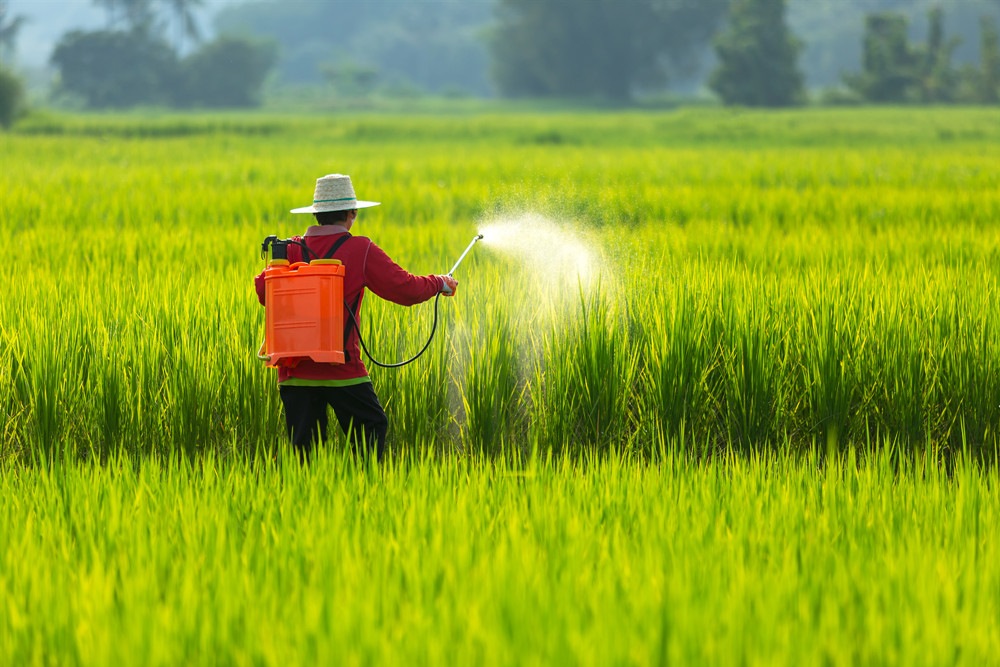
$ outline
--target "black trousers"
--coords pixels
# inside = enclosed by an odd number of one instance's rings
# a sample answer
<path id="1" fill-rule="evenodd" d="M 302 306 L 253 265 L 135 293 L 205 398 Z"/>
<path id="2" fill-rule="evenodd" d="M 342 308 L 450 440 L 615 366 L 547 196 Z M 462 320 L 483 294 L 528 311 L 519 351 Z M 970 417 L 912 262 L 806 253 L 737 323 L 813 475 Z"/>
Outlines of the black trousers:
<path id="1" fill-rule="evenodd" d="M 379 461 L 384 457 L 388 420 L 370 382 L 360 384 L 341 387 L 309 386 L 279 386 L 279 392 L 284 407 L 288 436 L 302 458 L 308 459 L 315 444 L 327 439 L 327 406 L 332 407 L 341 428 L 348 437 L 355 454 L 361 456 L 376 455 Z"/>

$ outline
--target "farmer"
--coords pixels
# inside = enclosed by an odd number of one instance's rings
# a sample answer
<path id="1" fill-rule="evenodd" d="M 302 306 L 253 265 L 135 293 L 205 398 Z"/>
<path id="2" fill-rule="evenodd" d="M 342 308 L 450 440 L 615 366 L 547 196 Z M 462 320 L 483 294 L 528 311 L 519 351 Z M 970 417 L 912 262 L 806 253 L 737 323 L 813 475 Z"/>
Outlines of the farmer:
<path id="1" fill-rule="evenodd" d="M 332 406 L 341 427 L 350 438 L 355 454 L 369 455 L 373 449 L 379 461 L 383 457 L 388 420 L 371 383 L 359 349 L 359 332 L 345 307 L 344 364 L 319 363 L 306 358 L 293 367 L 280 366 L 278 370 L 278 387 L 285 414 L 287 432 L 302 460 L 308 460 L 316 441 L 327 439 L 327 406 Z M 440 292 L 453 296 L 459 283 L 449 275 L 415 276 L 404 270 L 370 239 L 349 234 L 360 209 L 375 206 L 380 202 L 357 201 L 350 176 L 334 173 L 317 179 L 312 205 L 294 209 L 291 213 L 313 213 L 317 224 L 308 227 L 304 236 L 291 239 L 305 243 L 314 258 L 326 256 L 336 243 L 340 243 L 332 257 L 341 260 L 345 268 L 343 297 L 358 319 L 366 287 L 383 299 L 407 306 L 427 301 Z M 304 261 L 302 248 L 294 243 L 288 245 L 288 262 Z M 265 298 L 264 272 L 255 278 L 255 286 L 261 305 Z"/>

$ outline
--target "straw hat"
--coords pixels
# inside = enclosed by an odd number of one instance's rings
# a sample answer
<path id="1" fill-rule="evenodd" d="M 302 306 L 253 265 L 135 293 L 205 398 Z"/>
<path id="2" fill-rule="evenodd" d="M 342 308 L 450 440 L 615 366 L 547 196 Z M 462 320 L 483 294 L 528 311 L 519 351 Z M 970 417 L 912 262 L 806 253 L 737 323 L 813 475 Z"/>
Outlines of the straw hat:
<path id="1" fill-rule="evenodd" d="M 290 213 L 311 213 L 358 209 L 379 205 L 379 202 L 361 201 L 357 199 L 351 181 L 350 176 L 341 174 L 330 174 L 317 179 L 314 194 L 313 205 L 292 209 Z"/>

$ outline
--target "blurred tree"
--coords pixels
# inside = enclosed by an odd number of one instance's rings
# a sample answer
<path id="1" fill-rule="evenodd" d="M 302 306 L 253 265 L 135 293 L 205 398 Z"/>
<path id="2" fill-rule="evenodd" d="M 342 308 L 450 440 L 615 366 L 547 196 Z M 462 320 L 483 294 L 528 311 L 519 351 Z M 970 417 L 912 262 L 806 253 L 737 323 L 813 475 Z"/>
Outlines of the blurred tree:
<path id="1" fill-rule="evenodd" d="M 172 91 L 176 90 L 180 81 L 177 57 L 169 45 L 158 38 L 141 30 L 127 31 L 97 31 L 93 32 L 73 31 L 63 36 L 54 50 L 50 60 L 59 73 L 57 91 L 78 98 L 89 108 L 121 108 L 139 105 L 170 105 L 173 101 Z"/>
<path id="2" fill-rule="evenodd" d="M 26 19 L 22 16 L 12 17 L 8 18 L 9 4 L 6 0 L 0 0 L 0 65 L 12 60 L 16 45 L 16 41 L 20 30 Z"/>
<path id="3" fill-rule="evenodd" d="M 715 29 L 728 4 L 727 0 L 508 0 L 497 0 L 497 23 L 492 34 L 493 76 L 502 93 L 513 96 L 596 97 L 618 102 L 628 101 L 638 89 L 664 85 L 672 68 L 690 65 Z"/>
<path id="4" fill-rule="evenodd" d="M 874 13 L 866 16 L 863 56 L 863 69 L 861 73 L 845 76 L 845 82 L 865 100 L 874 102 L 893 103 L 912 101 L 919 95 L 919 54 L 915 53 L 908 43 L 906 18 L 900 14 L 890 13 Z"/>
<path id="5" fill-rule="evenodd" d="M 979 64 L 979 20 L 981 15 L 988 14 L 1000 19 L 1000 3 L 996 0 L 788 0 L 788 21 L 792 31 L 806 43 L 798 63 L 806 75 L 807 85 L 814 87 L 833 86 L 841 83 L 845 72 L 860 72 L 862 68 L 862 46 L 865 27 L 864 16 L 869 13 L 892 12 L 906 16 L 910 31 L 909 38 L 913 41 L 928 34 L 929 11 L 936 6 L 942 7 L 949 35 L 959 36 L 962 41 L 952 53 L 954 66 L 959 67 L 963 64 Z"/>
<path id="6" fill-rule="evenodd" d="M 182 51 L 184 38 L 188 38 L 196 42 L 201 39 L 201 33 L 194 14 L 194 10 L 204 5 L 204 0 L 163 0 L 167 5 L 173 14 L 178 23 L 179 31 L 177 46 L 178 51 Z"/>
<path id="7" fill-rule="evenodd" d="M 181 65 L 183 84 L 177 96 L 176 102 L 185 106 L 214 107 L 250 107 L 259 105 L 262 85 L 277 59 L 277 47 L 273 42 L 232 37 L 221 37 L 205 45 L 182 61 Z"/>
<path id="8" fill-rule="evenodd" d="M 920 64 L 920 95 L 923 102 L 936 103 L 953 101 L 957 82 L 957 73 L 951 62 L 953 52 L 961 40 L 957 38 L 946 39 L 944 27 L 944 12 L 940 6 L 935 6 L 928 12 L 928 39 L 924 48 L 917 51 Z"/>
<path id="9" fill-rule="evenodd" d="M 280 44 L 280 53 L 274 79 L 281 84 L 318 84 L 328 82 L 327 67 L 370 67 L 378 70 L 377 87 L 383 90 L 409 90 L 438 91 L 459 89 L 484 96 L 492 92 L 488 77 L 489 57 L 482 33 L 492 17 L 494 0 L 417 0 L 409 3 L 396 0 L 343 0 L 320 2 L 313 0 L 259 0 L 251 3 L 227 5 L 217 13 L 214 25 L 217 33 L 268 36 Z"/>
<path id="10" fill-rule="evenodd" d="M 106 10 L 108 14 L 108 29 L 124 28 L 130 30 L 153 30 L 157 25 L 157 19 L 159 12 L 172 15 L 178 24 L 178 33 L 176 45 L 178 51 L 182 50 L 184 40 L 188 38 L 194 41 L 200 40 L 201 35 L 194 11 L 204 5 L 204 0 L 92 0 L 94 4 Z"/>
<path id="11" fill-rule="evenodd" d="M 348 62 L 341 64 L 334 64 L 328 63 L 320 66 L 325 78 L 332 86 L 337 94 L 344 97 L 367 97 L 374 91 L 379 75 L 378 69 L 374 67 Z"/>
<path id="12" fill-rule="evenodd" d="M 715 46 L 719 65 L 710 78 L 709 85 L 725 103 L 759 107 L 773 107 L 788 106 L 803 102 L 804 95 L 803 77 L 797 65 L 801 44 L 789 31 L 786 21 L 786 0 L 735 0 L 731 7 L 728 29 L 716 39 Z"/>
<path id="13" fill-rule="evenodd" d="M 927 103 L 994 103 L 1000 94 L 997 90 L 1000 77 L 1000 49 L 995 20 L 984 14 L 980 19 L 980 51 L 979 66 L 967 63 L 957 67 L 952 63 L 952 56 L 963 40 L 956 37 L 946 38 L 943 9 L 937 5 L 928 11 L 928 34 L 926 43 L 913 46 L 907 42 L 906 18 L 899 14 L 872 14 L 867 17 L 864 47 L 864 68 L 861 73 L 845 76 L 845 82 L 867 101 L 890 103 L 910 102 Z"/>
<path id="14" fill-rule="evenodd" d="M 979 101 L 989 104 L 996 104 L 1000 99 L 1000 35 L 998 31 L 996 21 L 991 17 L 984 15 L 981 19 L 980 60 L 980 72 Z"/>
<path id="15" fill-rule="evenodd" d="M 23 109 L 24 99 L 24 89 L 22 81 L 14 74 L 0 65 L 0 128 L 9 128 Z"/>
<path id="16" fill-rule="evenodd" d="M 150 30 L 154 24 L 155 14 L 153 6 L 155 0 L 93 0 L 94 4 L 105 9 L 108 13 L 108 28 L 112 29 L 124 26 L 131 30 Z"/>

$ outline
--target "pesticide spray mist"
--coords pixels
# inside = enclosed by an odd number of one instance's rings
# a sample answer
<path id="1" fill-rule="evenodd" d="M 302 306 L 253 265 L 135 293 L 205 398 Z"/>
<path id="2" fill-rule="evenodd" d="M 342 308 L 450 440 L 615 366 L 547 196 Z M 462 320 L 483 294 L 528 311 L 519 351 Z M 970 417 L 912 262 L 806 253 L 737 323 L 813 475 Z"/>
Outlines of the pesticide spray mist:
<path id="1" fill-rule="evenodd" d="M 578 301 L 581 295 L 589 293 L 600 277 L 601 262 L 594 244 L 589 242 L 585 236 L 564 225 L 537 214 L 530 213 L 512 217 L 506 217 L 483 222 L 478 230 L 483 237 L 481 243 L 491 250 L 501 254 L 511 260 L 523 290 L 533 292 L 553 304 L 569 299 Z"/>
<path id="2" fill-rule="evenodd" d="M 567 331 L 580 316 L 582 305 L 609 288 L 610 276 L 601 276 L 605 263 L 601 258 L 600 245 L 590 234 L 569 223 L 558 222 L 533 212 L 481 220 L 477 230 L 482 236 L 475 254 L 487 256 L 495 270 L 478 272 L 475 279 L 476 296 L 461 323 L 450 329 L 453 353 L 451 371 L 462 390 L 451 394 L 451 409 L 465 429 L 471 446 L 496 446 L 495 434 L 528 427 L 525 418 L 529 403 L 522 400 L 532 383 L 541 382 L 547 351 Z"/>

